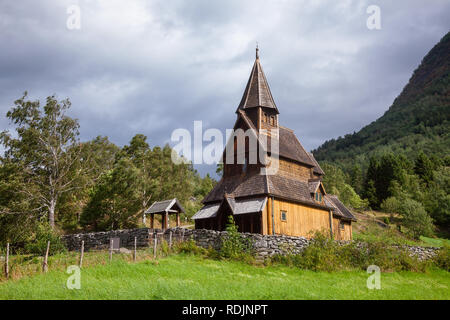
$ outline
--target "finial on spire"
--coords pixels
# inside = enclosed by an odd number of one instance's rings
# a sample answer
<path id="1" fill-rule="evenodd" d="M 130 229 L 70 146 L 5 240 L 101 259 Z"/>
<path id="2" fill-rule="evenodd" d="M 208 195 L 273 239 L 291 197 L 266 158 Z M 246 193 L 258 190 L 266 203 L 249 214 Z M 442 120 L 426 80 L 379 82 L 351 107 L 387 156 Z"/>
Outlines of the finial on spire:
<path id="1" fill-rule="evenodd" d="M 256 59 L 259 59 L 259 51 L 258 42 L 256 42 Z"/>

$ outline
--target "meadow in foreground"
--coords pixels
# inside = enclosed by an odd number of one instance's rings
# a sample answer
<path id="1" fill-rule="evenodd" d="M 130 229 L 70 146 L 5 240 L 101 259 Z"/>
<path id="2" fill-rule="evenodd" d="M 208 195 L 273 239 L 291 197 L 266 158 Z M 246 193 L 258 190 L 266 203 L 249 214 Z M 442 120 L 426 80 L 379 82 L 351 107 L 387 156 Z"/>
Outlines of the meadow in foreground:
<path id="1" fill-rule="evenodd" d="M 123 260 L 114 261 L 110 264 L 93 266 L 82 269 L 80 290 L 70 290 L 65 287 L 69 275 L 60 270 L 55 270 L 48 273 L 23 278 L 0 283 L 0 299 L 450 299 L 450 272 L 436 270 L 425 273 L 405 272 L 381 273 L 381 290 L 368 290 L 366 284 L 368 274 L 362 271 L 330 272 L 316 272 L 281 266 L 272 266 L 260 267 L 233 261 L 221 261 L 183 254 L 177 254 L 156 261 L 148 260 L 132 264 Z"/>

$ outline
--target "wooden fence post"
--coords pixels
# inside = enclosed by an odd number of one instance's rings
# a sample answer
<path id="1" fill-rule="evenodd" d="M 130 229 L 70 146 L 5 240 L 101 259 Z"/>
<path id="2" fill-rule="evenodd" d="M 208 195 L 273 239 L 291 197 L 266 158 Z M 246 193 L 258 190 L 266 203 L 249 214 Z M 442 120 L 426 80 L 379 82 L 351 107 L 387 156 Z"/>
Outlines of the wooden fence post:
<path id="1" fill-rule="evenodd" d="M 172 231 L 170 231 L 169 234 L 169 248 L 172 248 Z"/>
<path id="2" fill-rule="evenodd" d="M 7 244 L 6 250 L 5 265 L 5 274 L 7 280 L 9 277 L 9 250 L 10 246 L 8 242 Z"/>
<path id="3" fill-rule="evenodd" d="M 155 260 L 156 258 L 157 242 L 157 233 L 155 233 L 154 241 L 153 246 L 153 256 Z"/>
<path id="4" fill-rule="evenodd" d="M 110 242 L 109 257 L 109 261 L 112 262 L 113 246 L 113 240 L 111 237 Z"/>
<path id="5" fill-rule="evenodd" d="M 44 257 L 43 268 L 43 272 L 47 272 L 48 270 L 48 257 L 50 246 L 50 241 L 48 241 L 47 246 L 46 252 Z"/>
<path id="6" fill-rule="evenodd" d="M 81 245 L 81 251 L 80 256 L 79 267 L 82 268 L 83 261 L 84 255 L 84 240 L 82 240 Z"/>
<path id="7" fill-rule="evenodd" d="M 134 251 L 133 258 L 134 262 L 136 262 L 137 254 L 137 237 L 135 237 L 134 240 Z"/>

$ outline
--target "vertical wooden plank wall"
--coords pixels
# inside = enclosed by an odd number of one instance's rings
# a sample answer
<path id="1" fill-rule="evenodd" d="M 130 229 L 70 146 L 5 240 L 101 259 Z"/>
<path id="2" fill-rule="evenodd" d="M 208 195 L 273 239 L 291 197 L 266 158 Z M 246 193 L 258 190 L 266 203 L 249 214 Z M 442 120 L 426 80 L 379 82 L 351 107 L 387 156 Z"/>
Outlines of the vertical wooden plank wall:
<path id="1" fill-rule="evenodd" d="M 274 203 L 274 207 L 275 233 L 278 234 L 297 236 L 310 237 L 314 231 L 323 231 L 323 230 L 329 234 L 330 228 L 329 211 L 327 210 L 305 206 L 297 203 L 275 199 Z M 281 221 L 281 212 L 282 210 L 287 212 L 287 221 Z M 266 217 L 271 218 L 272 215 L 270 211 L 272 206 L 270 198 L 267 207 L 269 213 Z M 271 223 L 268 223 L 268 229 L 270 235 L 271 233 Z"/>

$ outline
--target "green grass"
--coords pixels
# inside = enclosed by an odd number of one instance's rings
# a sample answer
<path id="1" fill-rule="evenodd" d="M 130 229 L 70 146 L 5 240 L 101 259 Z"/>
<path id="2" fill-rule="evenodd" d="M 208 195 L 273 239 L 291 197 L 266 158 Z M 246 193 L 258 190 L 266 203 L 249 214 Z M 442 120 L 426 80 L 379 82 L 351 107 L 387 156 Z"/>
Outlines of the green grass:
<path id="1" fill-rule="evenodd" d="M 199 257 L 180 254 L 161 259 L 157 262 L 148 260 L 135 263 L 119 260 L 107 265 L 98 265 L 82 269 L 81 290 L 70 290 L 65 287 L 69 275 L 60 270 L 0 283 L 0 299 L 450 299 L 450 273 L 438 270 L 425 273 L 402 272 L 381 274 L 381 290 L 370 290 L 366 288 L 367 273 L 358 271 L 329 273 L 308 271 L 282 266 L 259 267 L 239 262 L 211 260 Z"/>
<path id="2" fill-rule="evenodd" d="M 420 239 L 422 242 L 430 246 L 441 247 L 445 244 L 446 245 L 450 246 L 450 240 L 442 238 L 432 238 L 421 236 Z"/>
<path id="3" fill-rule="evenodd" d="M 353 239 L 360 241 L 381 241 L 392 244 L 399 244 L 415 246 L 434 247 L 441 247 L 445 244 L 450 245 L 450 240 L 448 239 L 436 237 L 432 238 L 421 236 L 419 240 L 413 239 L 406 234 L 398 231 L 396 224 L 392 224 L 387 228 L 382 227 L 376 222 L 382 222 L 382 218 L 390 216 L 390 214 L 373 211 L 368 211 L 363 214 L 358 214 L 358 221 L 353 224 Z"/>

